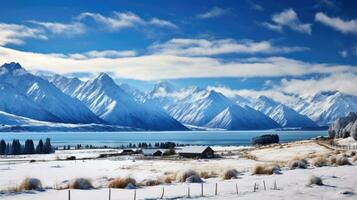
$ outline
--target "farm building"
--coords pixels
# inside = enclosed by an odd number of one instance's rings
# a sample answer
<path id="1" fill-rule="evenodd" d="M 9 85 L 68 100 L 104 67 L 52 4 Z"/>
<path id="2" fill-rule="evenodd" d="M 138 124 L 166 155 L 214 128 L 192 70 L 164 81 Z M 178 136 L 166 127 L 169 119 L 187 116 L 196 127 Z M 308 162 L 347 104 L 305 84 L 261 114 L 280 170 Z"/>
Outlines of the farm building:
<path id="1" fill-rule="evenodd" d="M 211 147 L 207 146 L 187 146 L 183 148 L 183 149 L 179 151 L 179 155 L 183 157 L 190 158 L 213 158 L 214 156 L 214 151 Z"/>
<path id="2" fill-rule="evenodd" d="M 159 149 L 143 149 L 142 152 L 144 156 L 162 156 L 163 152 Z"/>

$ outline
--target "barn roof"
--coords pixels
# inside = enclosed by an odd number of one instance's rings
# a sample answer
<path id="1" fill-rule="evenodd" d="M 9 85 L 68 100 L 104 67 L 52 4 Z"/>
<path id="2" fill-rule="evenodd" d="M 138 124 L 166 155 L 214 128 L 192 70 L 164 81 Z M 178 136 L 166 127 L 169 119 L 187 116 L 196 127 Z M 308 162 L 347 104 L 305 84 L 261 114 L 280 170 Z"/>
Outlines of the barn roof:
<path id="1" fill-rule="evenodd" d="M 207 148 L 211 148 L 208 146 L 186 146 L 181 150 L 180 149 L 179 153 L 191 153 L 200 154 L 204 152 Z"/>

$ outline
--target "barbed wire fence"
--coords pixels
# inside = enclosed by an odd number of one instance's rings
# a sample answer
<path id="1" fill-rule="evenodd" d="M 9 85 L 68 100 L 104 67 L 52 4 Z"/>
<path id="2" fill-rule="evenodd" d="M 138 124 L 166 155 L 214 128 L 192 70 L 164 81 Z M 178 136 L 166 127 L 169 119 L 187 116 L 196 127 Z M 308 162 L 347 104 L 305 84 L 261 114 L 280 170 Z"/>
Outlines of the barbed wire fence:
<path id="1" fill-rule="evenodd" d="M 231 180 L 230 182 L 191 183 L 175 185 L 176 184 L 168 185 L 162 185 L 132 189 L 101 188 L 90 190 L 68 189 L 60 189 L 56 190 L 56 188 L 48 189 L 51 191 L 59 191 L 64 200 L 86 200 L 85 197 L 92 196 L 96 192 L 100 192 L 100 199 L 106 200 L 129 199 L 137 200 L 142 199 L 164 199 L 187 198 L 215 198 L 215 196 L 235 195 L 238 197 L 251 193 L 255 193 L 260 191 L 275 190 L 281 190 L 277 184 L 277 180 L 267 182 L 263 179 L 252 183 L 250 186 L 245 184 L 243 188 L 239 186 L 239 181 L 235 181 Z M 18 182 L 9 182 L 8 184 L 0 185 L 0 198 L 2 194 L 11 193 L 9 189 L 13 189 L 18 187 Z M 99 197 L 97 193 L 95 197 Z M 11 192 L 16 194 L 17 192 Z"/>

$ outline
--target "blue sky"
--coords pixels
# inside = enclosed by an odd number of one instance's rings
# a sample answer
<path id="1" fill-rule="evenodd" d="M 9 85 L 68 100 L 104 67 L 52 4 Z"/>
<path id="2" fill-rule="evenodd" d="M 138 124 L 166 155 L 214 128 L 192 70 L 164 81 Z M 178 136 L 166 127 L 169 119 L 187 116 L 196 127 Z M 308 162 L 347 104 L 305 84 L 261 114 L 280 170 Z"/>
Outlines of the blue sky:
<path id="1" fill-rule="evenodd" d="M 356 84 L 357 60 L 357 2 L 352 0 L 339 1 L 327 0 L 286 1 L 266 0 L 199 1 L 195 0 L 179 1 L 155 0 L 147 1 L 34 1 L 14 1 L 3 1 L 0 10 L 0 62 L 18 61 L 27 69 L 35 71 L 47 71 L 69 75 L 75 75 L 87 79 L 102 71 L 110 73 L 119 82 L 131 83 L 142 89 L 146 89 L 159 79 L 169 79 L 179 86 L 196 85 L 203 87 L 212 86 L 237 90 L 266 91 L 276 91 L 303 94 L 304 90 L 299 85 L 317 84 L 326 83 L 319 87 L 315 87 L 306 93 L 337 89 L 354 95 L 357 91 L 352 86 Z"/>

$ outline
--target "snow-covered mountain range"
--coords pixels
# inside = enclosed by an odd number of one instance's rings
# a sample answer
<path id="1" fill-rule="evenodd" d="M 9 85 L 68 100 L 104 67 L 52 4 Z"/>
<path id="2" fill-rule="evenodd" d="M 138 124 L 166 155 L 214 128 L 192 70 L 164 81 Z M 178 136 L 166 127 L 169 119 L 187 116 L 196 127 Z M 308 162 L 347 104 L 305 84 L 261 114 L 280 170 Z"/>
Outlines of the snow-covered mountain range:
<path id="1" fill-rule="evenodd" d="M 285 128 L 315 128 L 319 126 L 325 126 L 349 112 L 357 110 L 357 96 L 347 95 L 337 91 L 321 92 L 312 96 L 302 97 L 294 96 L 296 100 L 292 103 L 284 104 L 265 96 L 253 97 L 242 96 L 228 97 L 214 90 L 195 87 L 177 88 L 166 81 L 160 81 L 149 91 L 141 91 L 127 84 L 117 84 L 108 74 L 102 73 L 92 80 L 82 81 L 77 78 L 70 78 L 59 75 L 35 75 L 27 71 L 17 63 L 6 63 L 0 67 L 0 118 L 1 130 L 41 130 L 45 131 L 56 130 L 93 130 L 100 131 L 141 130 L 168 131 L 177 130 L 187 130 L 192 127 L 208 129 L 243 130 Z"/>

